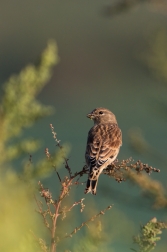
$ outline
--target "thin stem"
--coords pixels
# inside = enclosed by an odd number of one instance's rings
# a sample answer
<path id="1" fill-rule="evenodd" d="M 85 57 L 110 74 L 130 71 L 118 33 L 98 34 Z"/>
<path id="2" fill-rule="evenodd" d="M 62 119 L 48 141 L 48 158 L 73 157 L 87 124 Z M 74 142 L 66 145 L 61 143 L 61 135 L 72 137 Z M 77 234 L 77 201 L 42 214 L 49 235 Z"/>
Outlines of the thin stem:
<path id="1" fill-rule="evenodd" d="M 59 174 L 55 166 L 56 165 L 52 165 L 55 170 L 59 180 L 61 183 L 61 179 Z"/>
<path id="2" fill-rule="evenodd" d="M 58 201 L 57 204 L 54 204 L 56 211 L 54 216 L 52 229 L 51 236 L 51 252 L 56 252 L 56 245 L 55 238 L 56 230 L 57 220 L 59 215 L 59 211 L 61 204 L 62 199 L 64 198 L 65 190 L 65 186 L 63 186 L 63 189 L 61 193 Z M 67 188 L 70 185 L 71 181 L 70 179 L 68 183 L 66 186 Z"/>
<path id="3" fill-rule="evenodd" d="M 72 235 L 77 233 L 76 232 L 80 230 L 82 227 L 86 225 L 86 227 L 88 223 L 95 220 L 95 219 L 101 215 L 105 215 L 104 214 L 106 211 L 111 209 L 112 207 L 113 206 L 108 206 L 108 207 L 104 209 L 104 210 L 99 212 L 99 213 L 93 216 L 85 222 L 84 222 L 78 227 L 73 230 L 70 234 L 65 236 L 64 238 L 70 237 L 74 236 Z"/>
<path id="4" fill-rule="evenodd" d="M 57 219 L 59 215 L 59 210 L 61 203 L 61 201 L 59 201 L 55 207 L 56 207 L 56 209 L 55 216 L 54 216 L 52 229 L 51 236 L 51 252 L 56 252 L 56 246 L 55 237 L 56 227 Z"/>

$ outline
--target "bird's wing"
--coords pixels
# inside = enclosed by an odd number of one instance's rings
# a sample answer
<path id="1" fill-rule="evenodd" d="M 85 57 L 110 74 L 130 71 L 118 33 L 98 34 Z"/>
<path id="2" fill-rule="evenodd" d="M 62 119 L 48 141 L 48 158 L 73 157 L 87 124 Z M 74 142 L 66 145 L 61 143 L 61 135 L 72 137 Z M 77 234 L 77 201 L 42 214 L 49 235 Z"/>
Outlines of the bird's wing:
<path id="1" fill-rule="evenodd" d="M 98 124 L 91 128 L 91 129 L 88 134 L 87 146 L 86 151 L 86 159 L 87 163 L 91 163 L 94 167 L 94 165 L 98 165 L 99 166 L 105 162 L 108 158 L 113 157 L 118 154 L 120 146 L 122 145 L 122 134 L 117 124 Z"/>

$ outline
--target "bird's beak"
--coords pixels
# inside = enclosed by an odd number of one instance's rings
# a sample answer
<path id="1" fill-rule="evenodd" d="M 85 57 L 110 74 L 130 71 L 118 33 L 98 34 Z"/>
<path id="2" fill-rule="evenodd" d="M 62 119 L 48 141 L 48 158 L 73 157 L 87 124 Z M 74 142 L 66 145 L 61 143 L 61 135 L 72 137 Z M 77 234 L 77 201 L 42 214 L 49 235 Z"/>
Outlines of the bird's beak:
<path id="1" fill-rule="evenodd" d="M 91 119 L 92 120 L 93 119 L 93 115 L 90 113 L 86 115 L 88 116 L 87 117 Z"/>

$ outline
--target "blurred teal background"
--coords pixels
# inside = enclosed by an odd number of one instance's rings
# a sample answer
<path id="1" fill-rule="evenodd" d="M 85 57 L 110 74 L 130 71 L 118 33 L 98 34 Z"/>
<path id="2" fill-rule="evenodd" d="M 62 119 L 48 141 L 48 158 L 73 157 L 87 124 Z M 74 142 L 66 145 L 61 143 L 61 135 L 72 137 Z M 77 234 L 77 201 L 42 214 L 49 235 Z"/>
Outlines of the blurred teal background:
<path id="1" fill-rule="evenodd" d="M 54 106 L 56 110 L 55 115 L 42 120 L 32 128 L 26 130 L 25 134 L 43 140 L 43 148 L 38 153 L 33 155 L 33 161 L 44 155 L 44 148 L 47 147 L 54 152 L 55 145 L 50 131 L 49 124 L 53 124 L 62 144 L 66 142 L 71 144 L 69 164 L 73 172 L 81 170 L 85 163 L 84 156 L 87 134 L 93 123 L 86 118 L 87 113 L 99 106 L 108 108 L 115 114 L 123 134 L 123 143 L 118 159 L 125 159 L 132 156 L 135 160 L 139 159 L 161 170 L 160 174 L 152 174 L 151 177 L 161 181 L 166 188 L 167 168 L 167 159 L 166 155 L 167 145 L 167 119 L 166 115 L 167 101 L 167 83 L 160 78 L 156 78 L 140 58 L 140 56 L 148 52 L 150 37 L 158 30 L 167 26 L 167 16 L 166 12 L 146 3 L 140 4 L 136 7 L 113 16 L 104 16 L 103 7 L 118 1 L 96 0 L 47 1 L 41 0 L 33 0 L 23 1 L 19 0 L 11 1 L 1 0 L 0 9 L 0 77 L 1 85 L 12 74 L 17 73 L 27 64 L 35 61 L 45 47 L 48 39 L 52 38 L 56 40 L 59 49 L 60 63 L 56 66 L 51 80 L 38 97 L 43 103 Z M 75 198 L 79 200 L 83 196 L 87 200 L 95 202 L 98 211 L 113 203 L 115 208 L 106 214 L 105 218 L 115 216 L 121 219 L 123 227 L 113 220 L 113 226 L 119 229 L 118 236 L 123 237 L 126 227 L 133 232 L 129 232 L 129 241 L 133 234 L 139 230 L 139 223 L 143 224 L 155 216 L 161 220 L 167 220 L 165 210 L 158 210 L 152 209 L 151 201 L 142 195 L 141 190 L 128 182 L 119 184 L 112 179 L 102 175 L 99 182 L 97 196 L 84 195 L 84 186 L 79 186 Z M 137 152 L 129 145 L 129 130 L 135 128 L 141 128 L 145 139 L 151 147 L 150 152 Z M 58 182 L 56 175 L 51 179 L 46 179 L 44 184 L 52 190 Z M 123 248 L 129 250 L 125 240 L 120 245 L 119 238 L 114 244 L 114 248 Z M 132 221 L 132 227 L 128 227 L 123 218 Z M 86 176 L 81 180 L 86 182 Z"/>

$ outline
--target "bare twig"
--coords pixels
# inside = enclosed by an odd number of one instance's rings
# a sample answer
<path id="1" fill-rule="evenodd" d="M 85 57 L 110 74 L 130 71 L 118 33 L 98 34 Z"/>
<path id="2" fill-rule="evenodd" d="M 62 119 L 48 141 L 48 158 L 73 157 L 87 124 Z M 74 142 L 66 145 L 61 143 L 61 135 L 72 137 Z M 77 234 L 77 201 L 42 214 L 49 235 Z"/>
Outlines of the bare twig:
<path id="1" fill-rule="evenodd" d="M 125 173 L 126 171 L 128 175 L 128 173 L 129 171 L 134 170 L 139 174 L 144 171 L 148 174 L 150 175 L 152 171 L 153 172 L 160 172 L 160 170 L 152 167 L 147 164 L 142 163 L 140 160 L 136 162 L 130 158 L 126 160 L 124 160 L 120 162 L 117 160 L 110 165 L 105 169 L 104 168 L 103 173 L 110 176 L 111 177 L 116 178 L 114 179 L 118 182 L 126 181 L 125 176 L 126 178 Z"/>
<path id="2" fill-rule="evenodd" d="M 36 237 L 36 236 L 31 229 L 30 231 L 32 234 L 37 243 L 40 247 L 42 251 L 46 252 L 50 252 L 49 251 L 46 245 L 44 240 L 40 238 Z"/>
<path id="3" fill-rule="evenodd" d="M 79 172 L 77 171 L 73 175 L 70 166 L 69 168 L 68 159 L 64 156 L 63 156 L 65 167 L 68 172 L 68 176 L 65 176 L 64 179 L 61 179 L 59 173 L 58 173 L 54 164 L 51 165 L 55 170 L 61 184 L 61 188 L 59 196 L 57 200 L 53 200 L 52 195 L 48 188 L 44 188 L 42 184 L 39 182 L 40 191 L 41 197 L 44 197 L 47 206 L 47 210 L 43 210 L 42 203 L 35 198 L 38 208 L 38 213 L 42 216 L 45 225 L 49 230 L 51 234 L 51 243 L 50 252 L 56 252 L 56 247 L 58 242 L 64 238 L 71 237 L 75 234 L 84 226 L 88 226 L 88 223 L 95 220 L 98 217 L 103 214 L 108 210 L 112 208 L 112 206 L 109 206 L 105 209 L 84 222 L 79 226 L 74 229 L 70 234 L 66 234 L 65 237 L 60 238 L 56 237 L 57 231 L 57 222 L 59 215 L 63 220 L 66 216 L 66 213 L 71 211 L 76 205 L 81 205 L 81 213 L 85 206 L 82 199 L 73 203 L 70 207 L 62 206 L 62 202 L 69 194 L 72 185 L 82 184 L 78 182 L 81 177 L 85 174 L 89 174 L 89 168 L 85 165 Z M 120 162 L 117 160 L 115 161 L 105 169 L 104 169 L 102 173 L 114 178 L 117 182 L 125 181 L 125 173 L 134 170 L 138 174 L 144 171 L 148 174 L 152 172 L 160 172 L 160 170 L 152 167 L 147 164 L 145 164 L 140 161 L 135 162 L 130 158 Z M 52 124 L 50 124 L 52 134 L 57 146 L 61 149 L 64 148 L 60 144 L 60 140 L 57 139 L 57 135 Z M 47 159 L 52 161 L 52 158 L 49 152 L 49 148 L 45 148 L 45 152 Z M 47 220 L 48 216 L 50 218 L 51 226 Z"/>
<path id="4" fill-rule="evenodd" d="M 41 206 L 43 204 L 41 202 L 37 200 L 36 196 L 34 195 L 35 200 L 38 207 L 38 210 L 36 210 L 42 217 L 45 225 L 49 230 L 51 233 L 51 229 L 49 224 L 46 218 L 47 214 L 51 215 L 50 214 L 50 209 L 49 209 L 45 211 L 44 212 Z"/>
<path id="5" fill-rule="evenodd" d="M 61 150 L 63 147 L 64 146 L 60 145 L 60 141 L 62 141 L 57 139 L 57 134 L 54 130 L 54 128 L 52 124 L 50 124 L 51 131 L 53 135 L 53 137 L 55 141 L 57 144 L 56 144 Z M 72 175 L 72 173 L 70 168 L 68 164 L 68 160 L 70 160 L 65 157 L 63 157 L 65 162 L 65 167 L 68 171 L 70 178 Z"/>
<path id="6" fill-rule="evenodd" d="M 74 235 L 72 234 L 76 234 L 76 232 L 80 230 L 82 227 L 86 225 L 87 227 L 88 225 L 87 224 L 92 221 L 93 221 L 98 217 L 101 215 L 105 215 L 104 214 L 106 211 L 111 209 L 112 208 L 112 204 L 111 206 L 109 206 L 102 211 L 101 211 L 97 214 L 93 216 L 85 222 L 83 222 L 80 226 L 75 228 L 70 234 L 65 236 L 64 238 L 70 237 L 70 238 Z"/>
<path id="7" fill-rule="evenodd" d="M 50 156 L 49 149 L 47 148 L 45 148 L 45 154 L 48 160 L 52 159 L 51 158 L 51 154 Z M 61 181 L 61 179 L 59 173 L 58 173 L 55 165 L 53 163 L 52 166 L 55 170 L 59 179 L 60 183 Z"/>

